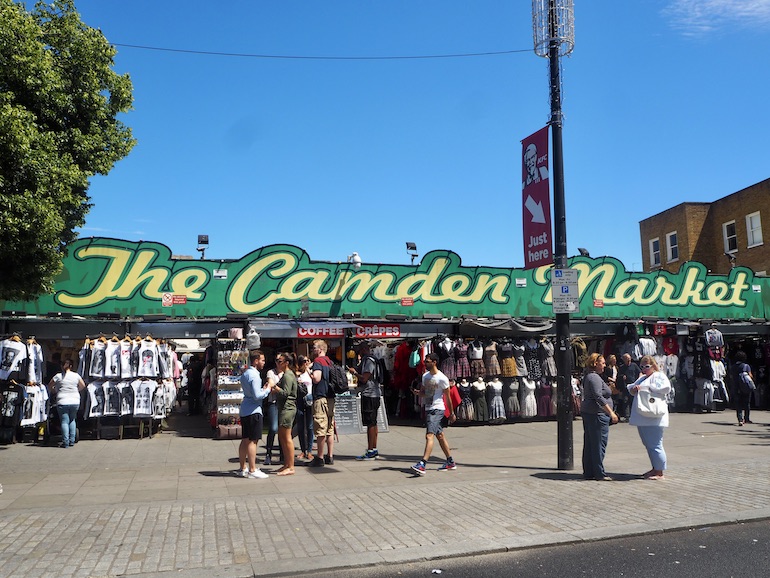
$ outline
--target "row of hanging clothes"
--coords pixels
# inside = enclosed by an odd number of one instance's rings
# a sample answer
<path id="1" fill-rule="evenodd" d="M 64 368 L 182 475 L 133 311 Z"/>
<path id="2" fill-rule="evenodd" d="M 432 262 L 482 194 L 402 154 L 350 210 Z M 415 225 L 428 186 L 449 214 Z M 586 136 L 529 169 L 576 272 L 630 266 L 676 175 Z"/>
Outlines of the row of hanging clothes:
<path id="1" fill-rule="evenodd" d="M 173 378 L 178 356 L 169 343 L 162 340 L 156 340 L 149 334 L 144 337 L 138 336 L 132 339 L 128 334 L 121 339 L 115 334 L 109 339 L 102 335 L 95 339 L 87 338 L 78 355 L 78 372 L 85 380 L 92 379 L 102 380 L 119 379 L 127 379 L 139 377 L 155 379 Z"/>
<path id="2" fill-rule="evenodd" d="M 36 426 L 47 421 L 50 408 L 49 392 L 44 381 L 45 362 L 42 347 L 33 335 L 24 340 L 21 334 L 15 333 L 0 338 L 0 443 L 10 443 L 20 437 L 21 428 Z"/>
<path id="3" fill-rule="evenodd" d="M 463 379 L 492 378 L 529 377 L 536 380 L 544 376 L 549 377 L 556 377 L 556 366 L 554 358 L 554 348 L 552 342 L 546 338 L 534 339 L 515 338 L 475 339 L 469 341 L 447 337 L 438 337 L 432 340 L 432 350 L 439 355 L 439 369 L 450 379 Z"/>
<path id="4" fill-rule="evenodd" d="M 539 418 L 548 418 L 556 415 L 556 390 L 555 381 L 542 379 L 537 381 L 522 377 L 510 378 L 493 378 L 487 381 L 480 377 L 472 381 L 462 379 L 452 386 L 457 388 L 459 399 L 455 412 L 459 423 L 501 424 L 509 420 Z M 421 412 L 420 400 L 416 395 L 412 401 L 415 413 Z"/>

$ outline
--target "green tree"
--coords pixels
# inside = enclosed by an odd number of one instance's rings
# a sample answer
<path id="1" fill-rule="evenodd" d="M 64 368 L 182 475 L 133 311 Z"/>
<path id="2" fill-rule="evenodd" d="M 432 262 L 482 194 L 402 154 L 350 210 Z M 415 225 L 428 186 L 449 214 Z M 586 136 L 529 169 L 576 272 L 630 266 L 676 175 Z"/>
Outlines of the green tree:
<path id="1" fill-rule="evenodd" d="M 88 27 L 81 20 L 72 0 L 39 1 L 30 12 L 21 1 L 0 0 L 0 300 L 31 300 L 52 291 L 54 280 L 61 271 L 67 244 L 77 237 L 74 229 L 82 225 L 91 206 L 88 194 L 89 178 L 96 174 L 106 175 L 118 160 L 126 156 L 135 144 L 130 129 L 117 119 L 117 115 L 132 109 L 132 84 L 128 75 L 119 75 L 112 70 L 116 51 L 99 30 Z"/>

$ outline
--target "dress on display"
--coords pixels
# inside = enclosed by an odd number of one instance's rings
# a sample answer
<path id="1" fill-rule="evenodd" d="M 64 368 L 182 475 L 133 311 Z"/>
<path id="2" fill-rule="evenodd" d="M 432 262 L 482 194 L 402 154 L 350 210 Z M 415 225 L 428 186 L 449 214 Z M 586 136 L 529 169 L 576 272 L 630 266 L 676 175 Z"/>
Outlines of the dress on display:
<path id="1" fill-rule="evenodd" d="M 545 417 L 552 415 L 552 388 L 550 383 L 542 382 L 539 392 L 538 409 L 538 415 Z"/>
<path id="2" fill-rule="evenodd" d="M 488 421 L 489 417 L 488 407 L 486 397 L 486 384 L 482 381 L 476 381 L 472 384 L 471 397 L 474 407 L 475 421 L 486 422 Z"/>
<path id="3" fill-rule="evenodd" d="M 542 377 L 542 369 L 539 357 L 539 343 L 533 339 L 531 339 L 525 342 L 524 358 L 528 371 L 528 375 L 531 379 L 538 380 Z"/>
<path id="4" fill-rule="evenodd" d="M 469 378 L 472 376 L 470 365 L 468 359 L 468 346 L 465 342 L 460 342 L 455 346 L 454 353 L 456 364 L 456 379 Z"/>
<path id="5" fill-rule="evenodd" d="M 507 417 L 518 417 L 520 413 L 519 392 L 518 387 L 518 383 L 515 379 L 510 385 L 511 393 L 509 397 L 507 398 L 506 403 Z"/>
<path id="6" fill-rule="evenodd" d="M 475 418 L 474 404 L 471 398 L 471 392 L 472 386 L 469 382 L 461 383 L 457 386 L 461 397 L 461 402 L 457 409 L 456 408 L 457 419 L 467 421 L 473 421 Z"/>
<path id="7" fill-rule="evenodd" d="M 484 361 L 485 371 L 487 376 L 498 376 L 501 374 L 501 370 L 498 359 L 497 343 L 493 341 L 484 347 Z"/>
<path id="8" fill-rule="evenodd" d="M 491 394 L 491 398 L 489 404 L 489 417 L 490 421 L 504 421 L 506 417 L 505 406 L 502 398 L 503 384 L 498 380 L 494 380 L 486 384 Z"/>
<path id="9" fill-rule="evenodd" d="M 521 403 L 520 416 L 524 418 L 529 418 L 537 416 L 537 403 L 535 395 L 535 382 L 527 378 L 521 379 L 520 388 Z"/>
<path id="10" fill-rule="evenodd" d="M 438 342 L 435 349 L 439 357 L 439 368 L 441 372 L 445 374 L 448 379 L 456 379 L 456 365 L 454 355 L 454 342 L 450 339 L 446 338 Z"/>
<path id="11" fill-rule="evenodd" d="M 484 346 L 478 341 L 474 341 L 469 346 L 468 353 L 468 357 L 470 361 L 470 365 L 472 377 L 486 377 L 486 372 L 483 358 L 484 356 Z"/>
<path id="12" fill-rule="evenodd" d="M 513 351 L 513 344 L 509 342 L 505 342 L 498 347 L 499 357 L 501 365 L 502 375 L 504 377 L 513 377 L 517 376 L 517 369 Z"/>
<path id="13" fill-rule="evenodd" d="M 516 365 L 517 375 L 525 377 L 528 376 L 528 371 L 525 359 L 525 354 L 526 348 L 525 343 L 522 341 L 513 344 L 513 350 L 514 358 Z"/>
<path id="14" fill-rule="evenodd" d="M 551 341 L 547 339 L 543 339 L 540 343 L 540 352 L 541 364 L 543 375 L 551 377 L 557 376 L 557 369 L 554 357 L 554 347 Z"/>

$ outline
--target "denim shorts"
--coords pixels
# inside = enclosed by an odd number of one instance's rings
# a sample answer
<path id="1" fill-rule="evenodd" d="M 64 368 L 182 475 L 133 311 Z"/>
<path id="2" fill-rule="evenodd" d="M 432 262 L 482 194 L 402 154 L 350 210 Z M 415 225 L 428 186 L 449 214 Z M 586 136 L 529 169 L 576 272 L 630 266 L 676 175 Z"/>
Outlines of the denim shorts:
<path id="1" fill-rule="evenodd" d="M 437 435 L 443 432 L 442 424 L 441 423 L 444 416 L 444 410 L 441 409 L 426 410 L 426 425 L 427 433 Z"/>

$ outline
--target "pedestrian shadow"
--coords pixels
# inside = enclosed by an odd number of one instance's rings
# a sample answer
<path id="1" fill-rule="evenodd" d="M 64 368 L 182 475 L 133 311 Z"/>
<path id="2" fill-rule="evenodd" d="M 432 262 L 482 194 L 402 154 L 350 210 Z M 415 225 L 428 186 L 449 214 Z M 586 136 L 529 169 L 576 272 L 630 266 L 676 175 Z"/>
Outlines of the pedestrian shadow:
<path id="1" fill-rule="evenodd" d="M 533 473 L 532 477 L 545 480 L 562 481 L 570 482 L 573 481 L 584 481 L 589 482 L 595 480 L 586 480 L 580 472 L 569 472 L 559 471 L 557 472 L 543 472 Z M 627 482 L 641 479 L 638 474 L 617 473 L 609 472 L 606 474 L 611 477 L 616 482 Z"/>
<path id="2" fill-rule="evenodd" d="M 198 471 L 199 475 L 210 477 L 227 477 L 225 478 L 234 477 L 239 477 L 232 472 L 228 471 L 215 470 L 213 471 Z"/>

